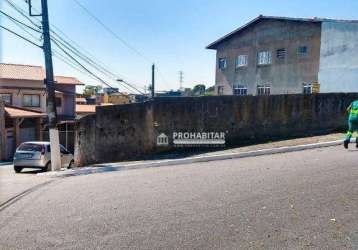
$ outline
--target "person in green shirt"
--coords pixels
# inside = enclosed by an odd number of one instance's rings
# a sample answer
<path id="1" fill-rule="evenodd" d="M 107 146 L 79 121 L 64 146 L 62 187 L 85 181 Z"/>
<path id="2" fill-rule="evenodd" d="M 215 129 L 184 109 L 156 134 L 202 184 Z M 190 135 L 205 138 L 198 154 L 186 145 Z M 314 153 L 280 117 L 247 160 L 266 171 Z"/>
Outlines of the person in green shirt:
<path id="1" fill-rule="evenodd" d="M 344 146 L 347 150 L 350 142 L 350 140 L 354 132 L 358 132 L 358 100 L 357 100 L 353 102 L 352 102 L 350 106 L 347 109 L 348 113 L 349 111 L 349 115 L 348 124 L 349 128 L 344 141 Z M 358 137 L 357 135 L 356 142 L 356 146 L 358 149 Z"/>

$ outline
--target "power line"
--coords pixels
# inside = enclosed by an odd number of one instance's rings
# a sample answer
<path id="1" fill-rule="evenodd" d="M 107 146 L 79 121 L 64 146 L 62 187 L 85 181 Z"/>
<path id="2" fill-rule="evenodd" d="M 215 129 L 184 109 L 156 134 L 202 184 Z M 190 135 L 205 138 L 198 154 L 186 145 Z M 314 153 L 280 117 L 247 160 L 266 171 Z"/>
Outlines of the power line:
<path id="1" fill-rule="evenodd" d="M 95 81 L 99 80 L 92 75 L 87 72 L 86 72 L 82 70 L 78 67 L 72 63 L 68 61 L 66 57 L 61 54 L 57 52 L 54 52 L 53 54 L 55 58 L 56 58 L 66 64 L 70 67 L 76 70 L 85 75 L 86 75 L 94 80 L 97 80 Z"/>
<path id="2" fill-rule="evenodd" d="M 41 40 L 23 27 L 24 26 L 33 30 L 41 33 L 41 31 L 37 30 L 30 26 L 24 23 L 0 10 L 0 13 L 4 15 L 9 18 L 12 22 L 25 32 L 31 36 L 35 39 L 39 41 L 41 41 Z M 93 79 L 97 80 L 97 78 L 95 78 L 91 75 L 75 66 L 74 64 L 70 62 L 62 55 L 58 51 L 54 50 L 53 49 L 53 54 L 56 58 L 60 60 L 72 68 L 80 72 L 89 76 Z M 19 13 L 25 17 L 38 28 L 41 29 L 32 19 L 28 19 L 27 16 L 24 11 L 13 3 L 9 1 L 7 1 L 10 5 L 12 7 Z M 37 18 L 36 20 L 40 22 Z"/>
<path id="3" fill-rule="evenodd" d="M 113 74 L 107 70 L 103 68 L 97 64 L 91 59 L 84 55 L 75 48 L 74 48 L 69 44 L 65 41 L 60 41 L 57 39 L 53 37 L 52 40 L 58 43 L 59 43 L 65 48 L 80 58 L 94 68 L 103 74 L 110 78 L 114 77 L 113 76 Z M 142 94 L 142 92 L 128 83 L 122 80 L 121 82 L 125 84 L 127 86 L 124 86 L 127 90 L 132 91 L 134 90 L 138 92 Z M 132 88 L 133 90 L 129 89 L 128 87 Z"/>
<path id="4" fill-rule="evenodd" d="M 61 46 L 58 42 L 53 40 L 53 41 L 58 48 L 70 58 L 74 61 L 82 68 L 91 75 L 108 87 L 113 89 L 113 87 L 108 83 L 100 77 L 95 74 L 87 68 L 76 59 Z M 126 96 L 128 96 L 127 95 L 120 93 L 121 95 Z"/>
<path id="5" fill-rule="evenodd" d="M 9 15 L 1 10 L 0 11 L 1 15 L 2 14 L 14 22 L 15 22 L 24 26 L 36 32 L 41 33 L 42 33 L 42 31 L 31 26 L 26 24 L 19 20 Z"/>
<path id="6" fill-rule="evenodd" d="M 74 54 L 81 58 L 84 61 L 100 72 L 112 78 L 116 78 L 116 80 L 120 77 L 108 70 L 103 66 L 99 64 L 94 60 L 89 57 L 69 43 L 52 29 L 51 28 L 51 32 L 58 38 L 56 41 L 64 46 Z M 6 0 L 9 5 L 28 20 L 38 28 L 40 29 L 42 28 L 38 24 L 28 17 L 24 10 L 11 1 L 10 0 Z M 14 23 L 18 23 L 17 27 L 18 26 L 25 32 L 33 37 L 37 40 L 40 40 L 34 36 L 34 35 L 27 31 L 22 27 L 19 26 L 21 24 L 28 28 L 38 32 L 41 32 L 26 24 L 4 13 L 9 18 L 11 18 Z M 124 80 L 119 81 L 127 86 L 122 86 L 131 91 L 128 87 L 142 94 L 143 92 L 136 87 Z M 84 65 L 80 64 L 82 68 L 86 69 L 86 71 L 91 77 L 101 81 L 107 85 L 105 81 L 84 67 Z M 50 25 L 53 27 L 63 35 L 67 37 L 72 42 L 81 48 L 81 47 L 71 39 L 62 31 L 54 25 Z M 69 65 L 69 62 L 62 57 L 60 60 Z M 60 57 L 57 51 L 56 59 Z M 34 19 L 41 23 L 41 21 L 36 18 Z M 28 1 L 24 0 L 25 4 Z M 77 65 L 80 62 L 76 61 Z M 72 60 L 76 58 L 71 57 Z M 121 75 L 120 78 L 124 78 Z M 79 71 L 82 73 L 84 71 Z M 69 54 L 66 55 L 69 56 Z M 72 66 L 73 69 L 73 63 Z M 75 69 L 78 70 L 78 68 Z"/>
<path id="7" fill-rule="evenodd" d="M 34 25 L 38 27 L 39 28 L 41 27 L 37 26 L 39 25 L 35 23 L 23 10 L 11 1 L 10 0 L 6 0 L 7 3 L 16 11 L 21 15 L 24 17 L 30 22 Z"/>
<path id="8" fill-rule="evenodd" d="M 57 38 L 63 42 L 62 45 L 66 44 L 67 49 L 70 49 L 72 53 L 76 53 L 79 57 L 78 52 L 80 55 L 81 59 L 93 66 L 93 64 L 98 66 L 94 68 L 98 69 L 99 66 L 100 72 L 106 74 L 106 75 L 110 74 L 112 76 L 109 78 L 115 78 L 116 80 L 120 78 L 127 78 L 120 74 L 115 74 L 110 71 L 109 71 L 107 66 L 102 66 L 105 64 L 99 60 L 89 52 L 82 47 L 68 36 L 60 29 L 54 25 L 52 23 L 51 27 L 55 29 L 69 40 L 70 40 L 71 43 L 67 42 L 64 38 L 52 29 L 51 28 L 51 33 L 56 36 L 57 36 Z M 132 88 L 136 91 L 140 93 L 144 93 L 141 91 L 137 88 L 141 88 L 132 83 L 128 83 L 130 82 L 123 80 L 119 82 L 121 82 Z M 94 60 L 85 54 L 86 53 L 95 58 L 94 59 Z M 78 50 L 82 49 L 85 53 L 84 53 Z M 71 44 L 75 44 L 78 48 L 77 48 Z M 124 86 L 124 87 L 130 91 L 133 91 L 131 90 Z M 83 57 L 87 58 L 86 59 L 86 60 L 82 58 Z M 34 7 L 33 10 L 37 11 Z M 88 59 L 91 63 L 87 62 Z M 23 0 L 26 2 L 27 4 L 27 0 Z M 57 42 L 59 42 L 58 39 Z"/>
<path id="9" fill-rule="evenodd" d="M 106 30 L 111 34 L 123 44 L 128 48 L 134 52 L 139 56 L 146 60 L 147 62 L 152 63 L 155 61 L 150 59 L 142 53 L 133 46 L 126 41 L 122 38 L 102 21 L 97 17 L 87 8 L 78 0 L 72 0 L 80 7 L 91 17 L 98 23 Z M 169 87 L 167 83 L 157 65 L 157 71 L 167 87 Z"/>
<path id="10" fill-rule="evenodd" d="M 29 31 L 23 26 L 18 22 L 10 18 L 9 19 L 10 21 L 14 23 L 17 27 L 21 29 L 21 30 L 29 35 L 37 41 L 39 41 L 40 43 L 41 39 L 40 38 L 35 36 L 34 34 Z"/>
<path id="11" fill-rule="evenodd" d="M 60 43 L 69 50 L 73 53 L 80 57 L 81 59 L 85 61 L 93 67 L 95 68 L 102 73 L 110 77 L 111 78 L 115 78 L 116 81 L 118 78 L 118 76 L 117 76 L 90 58 L 86 55 L 81 52 L 69 43 L 62 38 L 57 35 L 57 37 L 62 41 L 57 40 L 57 39 L 53 37 L 53 39 L 56 39 L 56 41 Z M 120 81 L 122 82 L 131 88 L 135 90 L 140 93 L 143 93 L 135 87 L 125 81 Z M 127 88 L 130 92 L 131 90 Z"/>
<path id="12" fill-rule="evenodd" d="M 66 57 L 56 50 L 53 49 L 53 56 L 75 70 L 89 77 L 94 80 L 99 81 L 87 72 L 84 71 L 77 66 L 73 63 L 69 61 Z"/>
<path id="13" fill-rule="evenodd" d="M 102 62 L 92 54 L 85 49 L 69 37 L 63 32 L 60 29 L 53 25 L 53 27 L 70 41 L 71 43 L 67 41 L 57 33 L 55 31 L 51 30 L 51 31 L 55 36 L 74 50 L 81 54 L 81 55 L 85 57 L 102 70 L 111 75 L 112 78 L 117 78 L 115 79 L 122 78 L 128 78 L 128 77 L 121 75 L 123 74 L 114 73 L 107 69 L 108 67 Z M 138 89 L 138 88 L 142 88 L 132 82 L 129 84 L 131 85 Z M 81 49 L 85 52 L 81 52 L 80 50 Z M 74 46 L 76 44 L 77 48 Z M 92 57 L 94 58 L 92 60 L 91 56 Z M 124 82 L 128 83 L 127 81 Z"/>
<path id="14" fill-rule="evenodd" d="M 42 33 L 38 30 L 26 24 L 11 16 L 0 10 L 0 13 L 4 15 L 10 19 L 10 21 L 11 21 L 25 32 L 31 36 L 35 39 L 39 41 L 41 41 L 41 39 L 40 39 L 24 28 L 24 26 L 34 31 Z M 56 58 L 60 60 L 69 66 L 80 72 L 89 76 L 93 79 L 97 80 L 97 78 L 95 78 L 91 75 L 86 72 L 83 71 L 70 62 L 62 55 L 57 51 L 53 49 L 53 54 Z M 38 28 L 41 29 L 32 19 L 28 19 L 27 15 L 24 12 L 21 8 L 17 6 L 13 3 L 9 1 L 7 1 L 11 7 L 12 7 L 19 13 L 25 17 Z M 38 46 L 37 44 L 33 44 L 32 42 L 27 39 L 4 27 L 0 27 L 18 36 L 36 46 Z"/>
<path id="15" fill-rule="evenodd" d="M 0 24 L 0 28 L 1 28 L 18 37 L 37 47 L 42 49 L 42 46 L 39 45 L 34 42 L 33 42 L 27 38 L 7 28 L 1 25 Z"/>
<path id="16" fill-rule="evenodd" d="M 70 67 L 86 75 L 95 80 L 99 80 L 91 74 L 89 74 L 89 73 L 82 70 L 78 67 L 72 63 L 68 61 L 68 59 L 66 57 L 55 50 L 53 52 L 54 57 L 66 64 Z M 124 95 L 123 93 L 122 95 Z"/>
<path id="17" fill-rule="evenodd" d="M 150 63 L 152 63 L 152 61 L 142 53 L 131 45 L 126 41 L 122 38 L 109 27 L 105 24 L 89 10 L 81 3 L 77 0 L 72 0 L 80 7 L 90 16 L 97 22 L 105 29 L 116 38 L 124 45 L 131 50 L 144 59 Z"/>
<path id="18" fill-rule="evenodd" d="M 58 48 L 70 58 L 74 61 L 82 68 L 97 79 L 98 80 L 107 86 L 111 88 L 114 88 L 111 86 L 104 80 L 100 77 L 98 76 L 88 69 L 76 59 L 61 46 L 57 41 L 53 40 L 52 40 Z"/>
<path id="19" fill-rule="evenodd" d="M 77 45 L 77 50 L 82 49 L 85 53 L 94 58 L 95 62 L 103 68 L 107 70 L 109 72 L 114 76 L 118 78 L 129 78 L 125 76 L 116 72 L 115 74 L 106 69 L 108 66 L 106 65 L 100 60 L 90 52 L 84 48 L 75 41 L 72 39 L 57 27 L 54 25 L 50 25 L 59 32 L 63 36 L 67 38 L 71 43 L 66 42 L 74 48 L 76 48 Z M 50 31 L 59 38 L 60 38 L 64 41 L 65 41 L 64 38 L 63 38 L 53 30 Z M 133 83 L 131 84 L 137 87 L 136 84 Z"/>

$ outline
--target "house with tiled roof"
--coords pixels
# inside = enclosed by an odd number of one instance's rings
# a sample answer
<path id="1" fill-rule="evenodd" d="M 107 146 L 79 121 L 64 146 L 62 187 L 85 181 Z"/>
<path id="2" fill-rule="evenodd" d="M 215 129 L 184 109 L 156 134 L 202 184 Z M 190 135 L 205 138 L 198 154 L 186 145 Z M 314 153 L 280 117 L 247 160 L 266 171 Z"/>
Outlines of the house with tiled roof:
<path id="1" fill-rule="evenodd" d="M 40 66 L 15 64 L 0 63 L 0 99 L 4 102 L 4 106 L 1 119 L 5 121 L 3 128 L 0 127 L 1 142 L 2 147 L 0 151 L 3 151 L 1 158 L 9 158 L 12 154 L 15 148 L 21 143 L 25 141 L 46 139 L 48 135 L 46 125 L 47 93 L 44 81 L 45 77 L 45 69 Z M 55 76 L 55 83 L 56 104 L 59 124 L 65 124 L 68 129 L 67 123 L 73 126 L 73 122 L 76 116 L 76 86 L 84 84 L 74 77 L 60 76 Z M 67 141 L 62 144 L 68 144 Z"/>

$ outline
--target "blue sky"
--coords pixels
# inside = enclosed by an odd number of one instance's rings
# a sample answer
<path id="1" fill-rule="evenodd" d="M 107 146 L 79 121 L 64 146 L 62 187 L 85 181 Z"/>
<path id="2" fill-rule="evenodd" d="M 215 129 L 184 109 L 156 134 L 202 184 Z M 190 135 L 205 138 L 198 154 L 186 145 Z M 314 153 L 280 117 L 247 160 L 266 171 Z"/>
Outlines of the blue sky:
<path id="1" fill-rule="evenodd" d="M 179 85 L 179 70 L 184 71 L 184 87 L 191 87 L 199 83 L 209 86 L 214 85 L 215 73 L 215 52 L 204 48 L 210 43 L 261 14 L 298 17 L 321 17 L 345 19 L 358 19 L 358 1 L 354 0 L 243 0 L 154 0 L 150 1 L 96 0 L 79 0 L 91 11 L 120 36 L 152 61 L 157 63 L 159 70 L 157 77 L 157 86 L 159 90 L 170 89 L 177 89 Z M 126 47 L 107 32 L 76 5 L 73 0 L 49 0 L 50 22 L 58 27 L 74 40 L 108 66 L 111 70 L 124 76 L 126 80 L 141 86 L 147 85 L 150 81 L 150 63 Z M 43 56 L 40 50 L 7 33 L 1 32 L 1 62 L 43 65 Z M 54 59 L 55 74 L 60 75 L 70 75 L 75 76 L 87 84 L 97 84 L 94 80 L 81 73 Z M 5 0 L 0 0 L 2 4 L 1 9 L 16 17 L 20 17 L 10 9 Z M 3 18 L 1 23 L 22 33 L 19 29 Z M 23 0 L 10 0 L 25 9 L 26 5 Z M 39 0 L 31 0 L 36 4 Z"/>

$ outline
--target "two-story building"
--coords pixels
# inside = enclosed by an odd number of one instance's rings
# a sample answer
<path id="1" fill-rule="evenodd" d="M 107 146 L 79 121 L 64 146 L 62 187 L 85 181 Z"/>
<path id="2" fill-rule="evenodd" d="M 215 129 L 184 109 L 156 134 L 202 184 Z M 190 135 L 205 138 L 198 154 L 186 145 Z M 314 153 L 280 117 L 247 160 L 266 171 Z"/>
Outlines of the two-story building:
<path id="1" fill-rule="evenodd" d="M 14 149 L 21 143 L 25 141 L 48 139 L 48 132 L 46 126 L 46 122 L 47 96 L 46 87 L 44 83 L 45 71 L 43 67 L 38 66 L 0 63 L 0 97 L 3 101 L 5 105 L 3 115 L 0 119 L 4 119 L 6 123 L 0 132 L 3 143 L 2 151 L 7 152 L 3 158 L 9 158 L 12 154 Z M 76 85 L 83 85 L 80 81 L 73 77 L 55 76 L 56 101 L 59 127 L 63 128 L 64 133 L 63 138 L 66 138 L 66 142 L 62 144 L 67 144 L 68 132 L 68 128 L 73 126 L 76 115 L 75 111 Z"/>
<path id="2" fill-rule="evenodd" d="M 258 95 L 307 93 L 319 92 L 323 93 L 332 92 L 358 92 L 358 21 L 352 20 L 339 20 L 312 18 L 313 19 L 260 16 L 245 25 L 212 43 L 206 48 L 216 50 L 217 54 L 215 91 L 219 95 Z"/>

